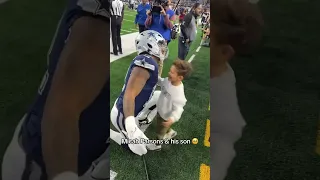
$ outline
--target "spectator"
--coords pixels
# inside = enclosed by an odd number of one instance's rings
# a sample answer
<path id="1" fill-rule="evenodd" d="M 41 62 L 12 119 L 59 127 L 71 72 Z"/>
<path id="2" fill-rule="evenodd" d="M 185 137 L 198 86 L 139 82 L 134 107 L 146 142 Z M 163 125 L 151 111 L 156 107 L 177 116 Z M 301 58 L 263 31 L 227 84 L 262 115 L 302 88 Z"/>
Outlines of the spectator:
<path id="1" fill-rule="evenodd" d="M 178 58 L 181 60 L 185 60 L 186 57 L 189 51 L 190 46 L 193 41 L 195 40 L 196 36 L 196 32 L 197 28 L 196 21 L 197 17 L 201 15 L 202 9 L 202 5 L 199 3 L 195 3 L 190 12 L 185 16 L 183 21 L 181 25 L 181 31 L 179 39 L 178 48 Z"/>
<path id="2" fill-rule="evenodd" d="M 161 9 L 160 13 L 156 12 L 147 11 L 147 15 L 148 15 L 147 19 L 145 23 L 147 29 L 148 28 L 150 30 L 154 30 L 158 32 L 166 39 L 167 43 L 170 42 L 171 38 L 170 37 L 170 33 L 169 31 L 169 36 L 165 37 L 167 30 L 171 30 L 173 26 L 173 25 L 170 20 L 174 15 L 174 11 L 169 9 L 169 5 L 165 3 L 164 7 L 160 6 Z M 169 12 L 169 14 L 166 13 Z"/>
<path id="3" fill-rule="evenodd" d="M 167 11 L 165 9 L 169 8 L 169 3 L 167 3 L 163 6 L 160 6 L 161 10 L 160 12 L 154 12 L 148 11 L 147 14 L 148 15 L 147 19 L 145 23 L 147 29 L 148 28 L 149 30 L 153 30 L 158 32 L 163 36 L 167 43 L 169 43 L 171 39 L 171 33 L 170 35 L 171 30 L 173 27 L 173 25 L 170 20 L 170 15 L 167 15 Z M 159 76 L 161 77 L 163 67 L 163 63 L 161 60 L 159 63 Z M 172 10 L 170 11 L 171 15 L 171 16 L 175 14 L 174 13 Z M 166 30 L 169 30 L 169 37 L 167 36 L 168 31 Z"/>
<path id="4" fill-rule="evenodd" d="M 133 10 L 134 8 L 134 0 L 129 0 L 129 9 Z"/>
<path id="5" fill-rule="evenodd" d="M 186 9 L 182 8 L 181 7 L 181 12 L 179 16 L 179 22 L 180 26 L 183 21 L 186 14 Z"/>
<path id="6" fill-rule="evenodd" d="M 145 23 L 145 22 L 147 18 L 147 11 L 150 10 L 151 7 L 150 4 L 146 3 L 149 1 L 147 0 L 142 0 L 142 3 L 138 5 L 137 10 L 137 14 L 135 20 L 135 24 L 138 29 L 139 27 L 139 33 L 140 33 L 146 30 Z"/>
<path id="7" fill-rule="evenodd" d="M 164 7 L 166 11 L 166 13 L 169 17 L 170 22 L 171 20 L 172 27 L 170 28 L 165 28 L 165 30 L 163 34 L 163 36 L 166 40 L 167 42 L 167 46 L 170 43 L 171 39 L 171 33 L 173 26 L 175 19 L 176 21 L 176 16 L 174 10 L 172 10 L 172 6 L 170 5 L 168 6 L 166 6 Z"/>

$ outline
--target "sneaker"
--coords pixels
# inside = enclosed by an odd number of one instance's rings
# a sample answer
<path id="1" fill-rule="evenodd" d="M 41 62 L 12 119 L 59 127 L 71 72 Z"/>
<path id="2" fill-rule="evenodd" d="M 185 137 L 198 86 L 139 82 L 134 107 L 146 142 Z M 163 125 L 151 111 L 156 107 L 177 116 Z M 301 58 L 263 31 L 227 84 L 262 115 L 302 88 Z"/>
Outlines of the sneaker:
<path id="1" fill-rule="evenodd" d="M 173 138 L 177 135 L 177 132 L 172 129 L 170 129 L 170 131 L 165 134 L 163 138 L 163 139 L 168 140 L 169 140 Z"/>
<path id="2" fill-rule="evenodd" d="M 147 149 L 153 151 L 160 151 L 161 149 L 161 145 L 153 144 L 150 144 L 146 145 Z"/>

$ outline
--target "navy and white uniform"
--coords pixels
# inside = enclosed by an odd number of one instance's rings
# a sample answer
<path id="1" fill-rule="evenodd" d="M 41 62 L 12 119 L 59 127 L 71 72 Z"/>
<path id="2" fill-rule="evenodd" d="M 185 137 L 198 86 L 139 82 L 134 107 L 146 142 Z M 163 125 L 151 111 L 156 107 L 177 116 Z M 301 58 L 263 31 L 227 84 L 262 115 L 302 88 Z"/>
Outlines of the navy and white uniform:
<path id="1" fill-rule="evenodd" d="M 123 109 L 123 100 L 126 87 L 130 77 L 131 71 L 132 71 L 134 67 L 141 67 L 149 71 L 150 75 L 142 90 L 135 99 L 135 104 L 134 117 L 138 116 L 140 112 L 144 109 L 145 105 L 150 101 L 152 97 L 158 81 L 158 65 L 157 63 L 151 56 L 147 55 L 138 55 L 138 56 L 134 58 L 130 65 L 125 78 L 125 82 L 122 91 L 116 101 L 113 108 L 112 107 L 111 117 L 111 121 L 113 125 L 117 128 L 117 130 L 121 132 L 122 130 L 126 131 L 124 122 L 125 120 Z"/>
<path id="2" fill-rule="evenodd" d="M 41 147 L 41 123 L 44 107 L 48 94 L 53 76 L 61 53 L 68 39 L 69 34 L 69 30 L 77 19 L 84 16 L 89 16 L 109 21 L 110 17 L 110 0 L 70 0 L 60 22 L 52 44 L 48 54 L 48 65 L 34 102 L 19 125 L 16 130 L 16 135 L 7 149 L 4 159 L 2 171 L 3 180 L 9 180 L 13 179 L 18 180 L 22 179 L 27 180 L 40 180 L 40 178 L 30 178 L 32 171 L 29 165 L 36 164 L 41 170 L 41 180 L 45 180 L 46 176 Z M 78 157 L 78 173 L 80 177 L 86 173 L 95 160 L 97 160 L 108 148 L 108 141 L 110 129 L 110 95 L 109 80 L 107 80 L 101 92 L 88 108 L 83 111 L 80 117 L 79 126 L 80 137 Z M 25 163 L 25 170 L 22 175 L 19 171 L 17 165 L 13 165 L 15 172 L 11 172 L 9 167 L 15 156 L 12 148 L 17 148 L 17 140 L 25 155 L 25 159 L 20 159 L 20 161 Z M 19 177 L 5 177 L 14 175 Z M 109 175 L 109 168 L 107 172 Z"/>

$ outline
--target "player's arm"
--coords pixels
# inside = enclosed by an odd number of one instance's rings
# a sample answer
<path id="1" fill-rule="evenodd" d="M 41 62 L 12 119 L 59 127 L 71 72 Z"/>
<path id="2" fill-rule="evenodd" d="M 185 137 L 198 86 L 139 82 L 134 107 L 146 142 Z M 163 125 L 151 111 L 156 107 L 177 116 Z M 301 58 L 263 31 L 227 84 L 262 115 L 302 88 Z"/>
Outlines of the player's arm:
<path id="1" fill-rule="evenodd" d="M 147 81 L 150 77 L 149 71 L 147 69 L 137 66 L 135 67 L 134 67 L 132 71 L 129 79 L 127 85 L 124 96 L 123 103 L 123 109 L 125 118 L 132 116 L 134 116 L 135 104 L 135 100 L 136 96 L 140 93 Z"/>
<path id="2" fill-rule="evenodd" d="M 44 110 L 42 125 L 42 145 L 44 160 L 46 166 L 46 170 L 50 179 L 59 174 L 68 171 L 77 173 L 78 161 L 77 163 L 79 138 L 79 119 L 80 115 L 85 108 L 89 106 L 98 95 L 106 82 L 109 75 L 109 43 L 107 40 L 109 37 L 109 24 L 104 21 L 90 17 L 82 17 L 75 21 L 71 29 L 71 33 L 67 42 L 61 54 L 48 96 Z"/>
<path id="3" fill-rule="evenodd" d="M 190 24 L 192 20 L 192 14 L 190 13 L 186 15 L 185 15 L 184 19 L 181 25 L 181 32 L 183 36 L 185 39 L 189 39 L 189 38 L 186 33 L 185 29 L 190 26 Z"/>

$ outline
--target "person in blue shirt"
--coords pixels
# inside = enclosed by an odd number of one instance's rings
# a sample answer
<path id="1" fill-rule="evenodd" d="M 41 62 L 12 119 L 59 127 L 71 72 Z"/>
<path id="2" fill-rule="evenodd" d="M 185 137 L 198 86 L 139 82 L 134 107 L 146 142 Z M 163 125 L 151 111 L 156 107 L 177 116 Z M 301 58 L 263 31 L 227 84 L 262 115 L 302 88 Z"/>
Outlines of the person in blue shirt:
<path id="1" fill-rule="evenodd" d="M 169 19 L 174 17 L 174 11 L 169 8 L 169 4 L 167 3 L 164 4 L 166 5 L 161 6 L 160 5 L 161 9 L 160 13 L 156 12 L 147 11 L 147 15 L 148 15 L 147 19 L 145 23 L 147 29 L 152 30 L 159 32 L 165 39 L 168 45 L 169 41 L 170 43 L 171 37 L 170 33 L 173 26 L 173 25 Z"/>
<path id="2" fill-rule="evenodd" d="M 175 17 L 176 17 L 174 10 L 173 11 L 171 6 L 167 6 L 165 7 L 166 13 L 169 17 L 169 20 L 173 23 L 171 24 L 175 24 L 173 22 L 175 21 Z M 165 29 L 165 30 L 163 34 L 163 36 L 166 40 L 167 42 L 167 46 L 170 43 L 171 39 L 171 34 L 172 28 L 169 28 Z"/>
<path id="3" fill-rule="evenodd" d="M 138 29 L 139 27 L 139 33 L 140 33 L 146 30 L 145 23 L 145 22 L 147 18 L 147 11 L 150 10 L 151 7 L 150 4 L 146 3 L 149 1 L 147 0 L 142 0 L 142 3 L 138 5 L 137 10 L 137 14 L 135 20 L 135 24 Z"/>

